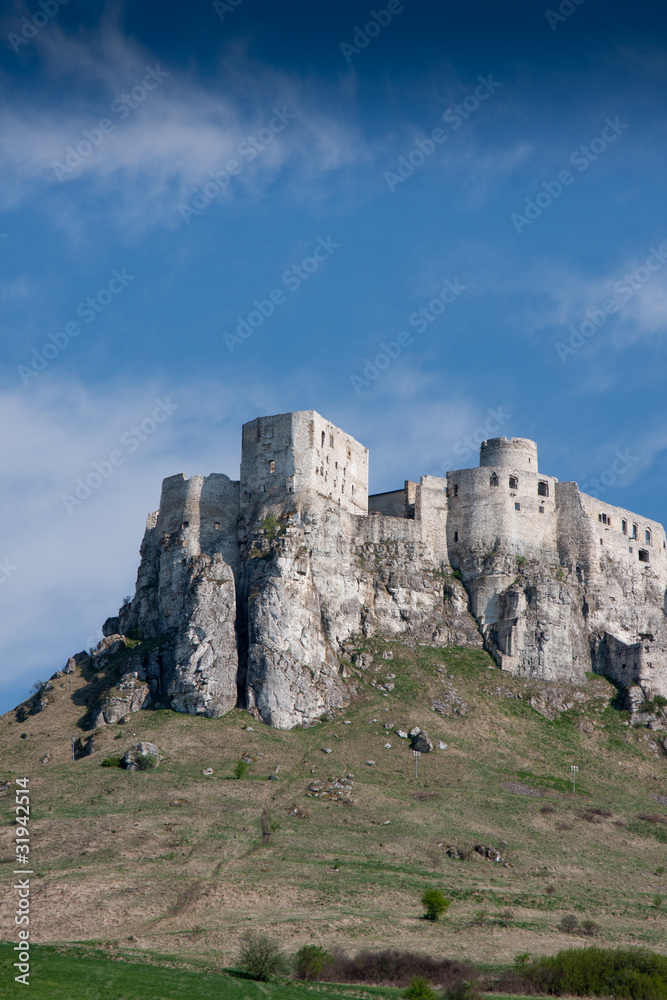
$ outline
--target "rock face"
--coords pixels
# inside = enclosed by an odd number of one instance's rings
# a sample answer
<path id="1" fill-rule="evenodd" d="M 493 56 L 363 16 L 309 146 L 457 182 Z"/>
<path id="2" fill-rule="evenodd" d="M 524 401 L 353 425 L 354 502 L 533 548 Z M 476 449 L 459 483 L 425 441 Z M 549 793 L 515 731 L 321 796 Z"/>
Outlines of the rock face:
<path id="1" fill-rule="evenodd" d="M 244 426 L 240 482 L 221 474 L 165 479 L 158 513 L 148 516 L 134 598 L 104 624 L 105 638 L 93 656 L 96 667 L 108 666 L 116 679 L 95 710 L 93 724 L 105 725 L 148 705 L 219 717 L 238 704 L 280 729 L 310 722 L 347 704 L 353 691 L 346 667 L 358 636 L 442 645 L 485 646 L 501 669 L 540 680 L 585 682 L 585 670 L 598 670 L 623 688 L 637 686 L 645 699 L 667 693 L 666 544 L 662 526 L 579 493 L 577 486 L 538 473 L 536 445 L 523 439 L 484 441 L 479 467 L 406 483 L 403 490 L 367 497 L 367 449 L 313 411 L 259 418 Z M 465 706 L 450 684 L 434 708 L 444 714 L 464 714 Z M 545 695 L 543 712 L 551 710 Z"/>

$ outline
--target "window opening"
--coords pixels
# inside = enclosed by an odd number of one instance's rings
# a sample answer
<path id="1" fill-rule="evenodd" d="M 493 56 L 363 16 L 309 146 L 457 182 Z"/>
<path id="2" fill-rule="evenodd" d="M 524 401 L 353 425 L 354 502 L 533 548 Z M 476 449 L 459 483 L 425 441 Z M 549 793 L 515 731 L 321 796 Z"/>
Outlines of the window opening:
<path id="1" fill-rule="evenodd" d="M 499 482 L 497 474 L 495 472 L 491 474 L 490 479 L 490 486 L 495 487 L 499 486 Z"/>
<path id="2" fill-rule="evenodd" d="M 538 484 L 538 496 L 549 497 L 549 487 L 548 482 L 544 481 L 540 481 Z"/>
<path id="3" fill-rule="evenodd" d="M 454 542 L 458 542 L 459 539 L 459 535 L 458 531 L 455 531 L 454 534 Z"/>
<path id="4" fill-rule="evenodd" d="M 623 519 L 622 522 L 622 533 L 623 535 L 627 535 L 627 521 Z"/>
<path id="5" fill-rule="evenodd" d="M 510 476 L 509 479 L 509 488 L 512 489 L 517 489 L 518 487 L 518 478 L 514 476 Z"/>
<path id="6" fill-rule="evenodd" d="M 514 507 L 516 511 L 520 511 L 521 509 L 521 505 L 519 502 L 515 502 L 515 503 Z"/>
<path id="7" fill-rule="evenodd" d="M 649 553 L 646 549 L 639 549 L 638 551 L 639 561 L 646 563 L 649 563 L 650 560 Z"/>
<path id="8" fill-rule="evenodd" d="M 646 544 L 651 545 L 651 531 L 647 528 L 645 531 L 645 540 Z"/>

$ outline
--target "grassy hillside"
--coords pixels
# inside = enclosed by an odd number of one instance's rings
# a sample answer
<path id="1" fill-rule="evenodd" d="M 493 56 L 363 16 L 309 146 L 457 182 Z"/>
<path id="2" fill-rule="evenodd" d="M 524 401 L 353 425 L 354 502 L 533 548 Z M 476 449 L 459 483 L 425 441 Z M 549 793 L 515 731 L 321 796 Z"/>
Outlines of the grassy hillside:
<path id="1" fill-rule="evenodd" d="M 480 650 L 420 648 L 376 641 L 359 647 L 375 656 L 372 665 L 358 673 L 358 698 L 341 717 L 287 733 L 267 728 L 239 709 L 216 721 L 164 711 L 146 711 L 95 734 L 96 752 L 72 763 L 70 739 L 82 714 L 80 694 L 91 681 L 79 671 L 73 681 L 74 700 L 57 684 L 46 710 L 18 724 L 11 713 L 0 720 L 1 779 L 29 776 L 33 803 L 34 933 L 43 942 L 90 941 L 107 951 L 158 952 L 219 967 L 234 961 L 240 932 L 251 926 L 276 933 L 290 952 L 309 942 L 346 948 L 397 946 L 492 964 L 511 962 L 516 953 L 545 954 L 590 940 L 561 932 L 557 926 L 566 912 L 596 922 L 604 946 L 639 944 L 667 952 L 667 898 L 667 823 L 666 757 L 653 733 L 627 726 L 628 715 L 611 706 L 616 690 L 600 677 L 591 677 L 583 689 L 558 687 L 570 708 L 550 721 L 531 708 L 527 700 L 540 686 L 503 675 Z M 100 766 L 103 758 L 120 755 L 140 739 L 156 743 L 166 759 L 156 771 L 132 772 Z M 416 780 L 412 750 L 385 723 L 407 731 L 417 724 L 448 747 L 420 757 Z M 421 919 L 420 896 L 430 886 L 442 888 L 453 901 L 447 919 L 434 924 Z M 10 859 L 12 787 L 1 800 L 0 857 Z M 495 863 L 473 851 L 465 861 L 447 856 L 448 847 L 467 853 L 475 844 L 497 847 L 506 863 Z M 334 799 L 306 794 L 313 782 L 325 790 L 350 774 L 351 792 L 333 787 Z M 246 779 L 233 779 L 233 766 L 243 755 L 252 758 Z M 571 791 L 570 764 L 579 766 L 576 796 Z M 431 706 L 463 709 L 465 714 L 439 715 Z M 14 941 L 13 926 L 5 926 L 1 936 Z"/>

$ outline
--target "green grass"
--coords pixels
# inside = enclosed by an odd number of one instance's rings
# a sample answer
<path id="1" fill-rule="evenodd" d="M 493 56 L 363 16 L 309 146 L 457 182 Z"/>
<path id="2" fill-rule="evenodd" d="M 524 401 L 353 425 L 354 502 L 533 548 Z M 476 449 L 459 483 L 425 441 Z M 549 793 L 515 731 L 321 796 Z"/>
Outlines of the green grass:
<path id="1" fill-rule="evenodd" d="M 322 1000 L 355 1000 L 360 997 L 399 998 L 401 990 L 319 984 L 303 984 L 296 982 L 257 983 L 243 976 L 203 969 L 169 967 L 164 956 L 140 956 L 114 949 L 115 954 L 88 948 L 61 948 L 49 946 L 32 946 L 29 996 L 34 1000 L 191 1000 L 305 1000 L 314 994 Z M 25 996 L 25 985 L 14 982 L 12 945 L 0 942 L 0 997 Z"/>

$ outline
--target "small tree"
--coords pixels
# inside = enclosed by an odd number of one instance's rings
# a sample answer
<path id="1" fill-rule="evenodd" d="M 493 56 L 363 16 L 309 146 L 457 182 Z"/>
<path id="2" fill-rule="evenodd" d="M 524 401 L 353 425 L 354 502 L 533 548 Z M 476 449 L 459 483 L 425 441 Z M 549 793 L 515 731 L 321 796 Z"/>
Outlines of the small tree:
<path id="1" fill-rule="evenodd" d="M 404 1000 L 438 1000 L 437 995 L 431 986 L 428 979 L 423 976 L 415 976 L 411 978 L 410 984 L 403 994 Z"/>
<path id="2" fill-rule="evenodd" d="M 303 980 L 314 981 L 319 980 L 322 974 L 324 967 L 332 958 L 331 954 L 321 947 L 316 945 L 304 945 L 294 956 L 294 965 L 296 977 Z"/>
<path id="3" fill-rule="evenodd" d="M 254 979 L 266 981 L 287 970 L 287 963 L 284 955 L 273 938 L 264 933 L 249 930 L 242 936 L 239 957 L 240 967 Z"/>
<path id="4" fill-rule="evenodd" d="M 248 769 L 248 765 L 246 761 L 241 758 L 234 766 L 233 771 L 234 777 L 240 780 L 246 776 Z"/>
<path id="5" fill-rule="evenodd" d="M 447 910 L 451 903 L 451 900 L 445 897 L 439 889 L 432 888 L 426 890 L 423 895 L 421 901 L 425 911 L 425 918 L 434 921 L 438 919 Z"/>

